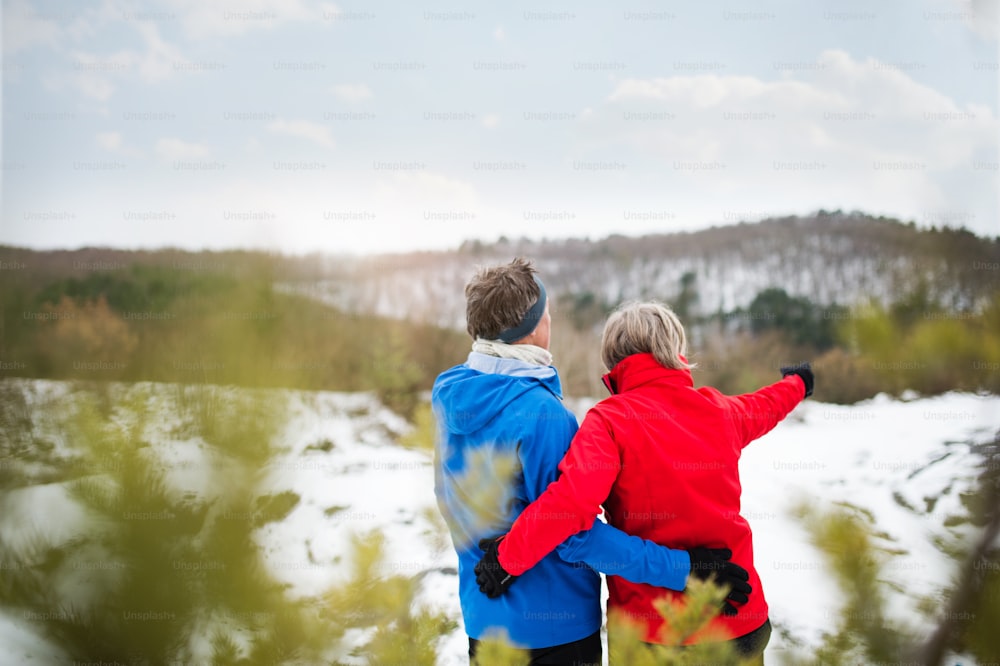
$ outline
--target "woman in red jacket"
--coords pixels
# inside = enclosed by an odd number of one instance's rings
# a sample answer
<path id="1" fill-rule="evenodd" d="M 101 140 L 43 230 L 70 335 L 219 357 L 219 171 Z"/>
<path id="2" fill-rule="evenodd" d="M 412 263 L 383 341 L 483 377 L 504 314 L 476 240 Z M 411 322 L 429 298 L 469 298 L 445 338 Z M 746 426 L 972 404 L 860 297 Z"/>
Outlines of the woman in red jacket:
<path id="1" fill-rule="evenodd" d="M 608 522 L 627 533 L 681 550 L 698 546 L 732 550 L 732 562 L 749 571 L 749 590 L 737 580 L 722 612 L 708 627 L 687 639 L 685 644 L 727 638 L 746 656 L 760 656 L 771 634 L 767 604 L 754 566 L 751 527 L 740 514 L 741 488 L 737 464 L 744 447 L 776 426 L 802 399 L 812 394 L 813 376 L 808 364 L 781 369 L 783 380 L 752 393 L 730 397 L 711 387 L 694 388 L 689 364 L 685 361 L 686 335 L 674 312 L 657 302 L 632 303 L 621 305 L 606 322 L 602 342 L 602 359 L 610 371 L 603 380 L 612 395 L 590 409 L 559 467 L 562 476 L 522 513 L 506 536 L 489 544 L 479 568 L 481 590 L 496 595 L 569 536 L 590 527 L 602 505 Z M 652 602 L 665 597 L 672 603 L 684 603 L 685 594 L 609 576 L 608 610 L 639 626 L 648 643 L 674 643 L 676 639 Z"/>

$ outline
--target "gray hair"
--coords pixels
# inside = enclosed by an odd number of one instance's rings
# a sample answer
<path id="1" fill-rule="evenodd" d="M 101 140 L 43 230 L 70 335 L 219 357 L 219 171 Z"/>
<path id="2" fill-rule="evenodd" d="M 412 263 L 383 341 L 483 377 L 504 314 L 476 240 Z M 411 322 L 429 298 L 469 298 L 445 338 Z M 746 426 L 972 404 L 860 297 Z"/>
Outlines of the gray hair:
<path id="1" fill-rule="evenodd" d="M 681 356 L 686 354 L 687 344 L 685 330 L 675 313 L 667 306 L 656 301 L 641 302 L 631 301 L 621 304 L 609 317 L 604 328 L 601 345 L 602 360 L 609 371 L 622 360 L 628 356 L 639 353 L 652 353 L 658 362 L 666 368 L 677 369 L 689 369 L 694 366 L 682 360 Z"/>

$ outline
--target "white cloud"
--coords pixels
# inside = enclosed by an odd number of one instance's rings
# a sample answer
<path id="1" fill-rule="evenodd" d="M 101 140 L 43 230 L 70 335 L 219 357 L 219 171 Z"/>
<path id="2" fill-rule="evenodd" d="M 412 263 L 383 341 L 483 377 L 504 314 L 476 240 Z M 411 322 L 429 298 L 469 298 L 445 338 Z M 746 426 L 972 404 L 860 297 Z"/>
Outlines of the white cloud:
<path id="1" fill-rule="evenodd" d="M 146 48 L 145 52 L 135 56 L 135 67 L 141 79 L 146 82 L 155 82 L 166 79 L 173 75 L 175 68 L 175 64 L 186 60 L 178 49 L 164 40 L 155 24 L 144 22 L 137 26 Z"/>
<path id="2" fill-rule="evenodd" d="M 121 50 L 107 55 L 79 50 L 69 52 L 68 76 L 62 71 L 48 77 L 48 84 L 58 89 L 68 82 L 74 88 L 89 98 L 105 103 L 114 95 L 120 82 L 136 76 L 145 83 L 155 83 L 168 78 L 174 74 L 174 63 L 185 61 L 179 50 L 162 39 L 156 26 L 147 22 L 141 22 L 136 26 L 145 46 L 145 51 Z"/>
<path id="3" fill-rule="evenodd" d="M 335 147 L 335 142 L 327 126 L 303 120 L 289 120 L 279 119 L 268 124 L 267 129 L 275 133 L 287 135 L 305 139 L 323 147 L 331 149 Z"/>
<path id="4" fill-rule="evenodd" d="M 392 172 L 378 182 L 378 189 L 387 199 L 406 206 L 445 205 L 463 207 L 478 207 L 476 190 L 472 185 L 464 181 L 424 169 Z"/>
<path id="5" fill-rule="evenodd" d="M 961 106 L 949 97 L 912 79 L 904 70 L 872 59 L 856 60 L 843 51 L 824 51 L 818 60 L 772 81 L 748 76 L 695 75 L 621 81 L 595 113 L 582 117 L 579 147 L 585 157 L 613 155 L 624 162 L 651 162 L 665 173 L 676 201 L 725 201 L 731 206 L 747 205 L 739 202 L 763 202 L 805 210 L 826 206 L 891 212 L 922 221 L 939 209 L 996 210 L 989 199 L 996 188 L 996 176 L 975 171 L 975 159 L 996 160 L 996 138 L 1000 124 L 991 109 L 973 105 Z"/>
<path id="6" fill-rule="evenodd" d="M 114 93 L 116 89 L 113 83 L 105 77 L 94 74 L 85 73 L 81 73 L 72 78 L 72 86 L 89 98 L 102 102 L 108 101 Z"/>
<path id="7" fill-rule="evenodd" d="M 123 50 L 109 54 L 98 54 L 82 51 L 72 51 L 69 55 L 69 63 L 67 67 L 69 84 L 86 97 L 102 102 L 107 102 L 117 90 L 116 82 L 134 71 L 138 56 L 134 51 Z M 53 81 L 66 81 L 62 72 L 55 75 Z"/>
<path id="8" fill-rule="evenodd" d="M 471 220 L 450 220 L 451 215 L 440 216 L 439 213 L 466 213 L 479 214 L 483 206 L 475 187 L 468 182 L 451 176 L 421 168 L 409 170 L 380 173 L 368 190 L 374 201 L 380 202 L 387 218 L 403 228 L 411 228 L 415 223 L 426 227 L 422 233 L 439 232 L 451 226 L 456 230 L 477 223 Z M 435 220 L 432 225 L 426 225 L 425 213 Z"/>
<path id="9" fill-rule="evenodd" d="M 160 138 L 155 145 L 155 152 L 162 160 L 169 161 L 200 159 L 207 158 L 210 154 L 209 149 L 202 144 L 189 142 L 174 138 Z"/>
<path id="10" fill-rule="evenodd" d="M 372 98 L 373 94 L 370 88 L 364 84 L 341 84 L 333 86 L 332 91 L 339 99 L 351 103 L 357 103 Z"/>
<path id="11" fill-rule="evenodd" d="M 249 137 L 245 142 L 243 146 L 244 151 L 248 154 L 254 154 L 258 153 L 261 149 L 261 143 L 259 139 L 255 137 Z"/>
<path id="12" fill-rule="evenodd" d="M 952 0 L 953 4 L 940 14 L 945 17 L 949 17 L 957 11 L 959 18 L 963 19 L 968 27 L 976 33 L 989 39 L 996 40 L 998 36 L 998 25 L 1000 25 L 1000 7 L 996 0 Z"/>
<path id="13" fill-rule="evenodd" d="M 175 63 L 186 60 L 178 49 L 163 39 L 156 22 L 131 18 L 146 15 L 137 11 L 133 4 L 116 0 L 102 0 L 99 6 L 81 7 L 71 3 L 61 6 L 46 7 L 40 14 L 24 0 L 13 0 L 3 8 L 3 52 L 8 55 L 38 45 L 48 46 L 56 55 L 40 62 L 46 63 L 39 76 L 45 86 L 54 91 L 75 90 L 91 100 L 106 102 L 116 93 L 122 82 L 134 77 L 148 83 L 157 82 L 172 76 Z M 109 26 L 130 35 L 130 29 L 135 28 L 144 47 L 141 51 L 127 48 L 109 52 L 96 52 L 86 47 L 93 46 L 100 48 L 109 43 L 120 43 L 120 40 L 101 39 Z M 170 14 L 166 12 L 145 12 L 154 15 Z M 18 73 L 20 66 L 12 71 Z"/>
<path id="14" fill-rule="evenodd" d="M 110 152 L 116 152 L 122 148 L 123 144 L 123 136 L 118 132 L 103 132 L 97 134 L 96 141 L 99 147 L 104 150 Z"/>
<path id="15" fill-rule="evenodd" d="M 104 132 L 99 132 L 95 137 L 95 142 L 100 149 L 113 154 L 131 157 L 139 157 L 142 155 L 141 151 L 126 142 L 124 137 L 121 132 L 115 131 L 108 131 Z"/>
<path id="16" fill-rule="evenodd" d="M 342 10 L 336 5 L 332 3 L 324 2 L 319 5 L 321 15 L 324 20 L 336 20 L 342 14 Z"/>
<path id="17" fill-rule="evenodd" d="M 188 35 L 195 38 L 238 35 L 257 30 L 269 30 L 281 23 L 297 21 L 328 20 L 335 15 L 331 12 L 304 0 L 213 0 L 209 2 L 202 0 L 166 0 L 168 6 L 177 12 Z"/>
<path id="18" fill-rule="evenodd" d="M 2 31 L 3 53 L 10 54 L 39 45 L 54 46 L 58 41 L 60 29 L 56 22 L 39 16 L 31 5 L 24 0 L 14 0 L 3 4 Z"/>

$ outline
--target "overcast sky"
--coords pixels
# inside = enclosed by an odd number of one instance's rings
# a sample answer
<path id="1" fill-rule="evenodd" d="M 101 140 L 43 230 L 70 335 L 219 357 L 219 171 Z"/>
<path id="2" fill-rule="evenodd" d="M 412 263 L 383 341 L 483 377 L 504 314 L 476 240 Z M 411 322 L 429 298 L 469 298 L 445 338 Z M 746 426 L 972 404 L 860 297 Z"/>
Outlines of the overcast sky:
<path id="1" fill-rule="evenodd" d="M 0 243 L 46 248 L 93 246 L 214 248 L 261 247 L 293 252 L 380 252 L 456 246 L 465 238 L 589 236 L 687 230 L 780 214 L 806 214 L 821 208 L 856 210 L 998 235 L 998 82 L 997 3 L 954 0 L 662 2 L 327 2 L 316 0 L 3 0 L 3 215 Z"/>

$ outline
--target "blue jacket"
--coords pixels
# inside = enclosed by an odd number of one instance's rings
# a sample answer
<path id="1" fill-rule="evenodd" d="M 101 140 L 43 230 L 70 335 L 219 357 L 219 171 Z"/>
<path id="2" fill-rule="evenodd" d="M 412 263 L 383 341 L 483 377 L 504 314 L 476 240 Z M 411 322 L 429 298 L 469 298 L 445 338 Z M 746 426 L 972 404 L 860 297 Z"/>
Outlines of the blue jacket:
<path id="1" fill-rule="evenodd" d="M 628 535 L 598 520 L 591 529 L 573 536 L 520 577 L 504 596 L 490 600 L 478 590 L 473 569 L 482 556 L 478 540 L 506 533 L 518 515 L 558 477 L 558 465 L 578 427 L 574 415 L 561 404 L 561 385 L 555 369 L 471 352 L 467 362 L 447 370 L 437 378 L 431 395 L 438 426 L 435 462 L 435 493 L 458 555 L 460 599 L 467 635 L 479 639 L 505 632 L 510 641 L 525 648 L 542 648 L 579 640 L 597 631 L 602 623 L 599 571 L 629 580 L 679 590 L 684 588 L 690 565 L 689 555 Z M 507 484 L 499 483 L 505 468 L 514 473 Z"/>

